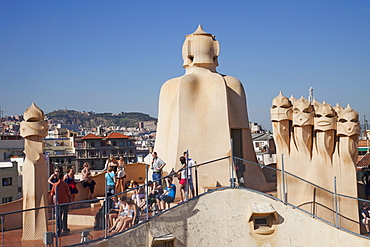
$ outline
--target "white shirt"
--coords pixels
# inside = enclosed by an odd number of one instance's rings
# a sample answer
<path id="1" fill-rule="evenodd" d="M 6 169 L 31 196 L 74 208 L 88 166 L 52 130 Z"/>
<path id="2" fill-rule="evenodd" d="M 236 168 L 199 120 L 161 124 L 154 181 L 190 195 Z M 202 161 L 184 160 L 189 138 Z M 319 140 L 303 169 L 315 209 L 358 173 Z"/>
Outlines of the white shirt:
<path id="1" fill-rule="evenodd" d="M 189 179 L 192 175 L 192 167 L 195 166 L 195 162 L 191 159 L 188 159 L 188 177 Z M 181 178 L 185 178 L 186 176 L 186 169 L 183 169 L 181 172 Z M 186 167 L 186 164 L 183 166 Z"/>

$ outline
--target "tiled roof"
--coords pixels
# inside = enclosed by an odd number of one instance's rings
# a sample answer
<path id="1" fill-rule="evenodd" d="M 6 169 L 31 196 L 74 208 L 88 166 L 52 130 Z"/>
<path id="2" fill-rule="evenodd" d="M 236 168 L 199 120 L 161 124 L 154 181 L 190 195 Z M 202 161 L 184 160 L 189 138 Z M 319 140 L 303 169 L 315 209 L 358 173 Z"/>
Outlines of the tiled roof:
<path id="1" fill-rule="evenodd" d="M 81 138 L 82 139 L 102 139 L 104 138 L 91 133 L 89 133 L 89 134 Z"/>
<path id="2" fill-rule="evenodd" d="M 118 132 L 115 132 L 110 134 L 105 138 L 110 139 L 117 139 L 130 138 L 130 137 Z"/>
<path id="3" fill-rule="evenodd" d="M 366 166 L 370 165 L 370 153 L 366 153 L 356 165 L 357 168 L 368 167 Z"/>

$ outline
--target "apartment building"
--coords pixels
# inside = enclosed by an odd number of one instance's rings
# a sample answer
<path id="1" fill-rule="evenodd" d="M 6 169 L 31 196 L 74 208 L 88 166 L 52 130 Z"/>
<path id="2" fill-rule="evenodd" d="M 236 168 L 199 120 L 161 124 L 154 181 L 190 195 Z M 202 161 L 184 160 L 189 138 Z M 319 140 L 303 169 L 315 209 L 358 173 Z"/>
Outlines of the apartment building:
<path id="1" fill-rule="evenodd" d="M 18 185 L 18 177 L 19 177 L 18 173 L 17 164 L 16 162 L 11 162 L 10 160 L 8 161 L 0 161 L 0 180 L 1 184 L 0 189 L 0 203 L 4 204 L 20 198 L 21 197 L 19 197 L 21 193 L 22 187 Z"/>
<path id="2" fill-rule="evenodd" d="M 136 162 L 136 152 L 135 141 L 134 139 L 119 132 L 110 133 L 108 136 L 99 136 L 91 133 L 83 137 L 75 139 L 77 169 L 79 172 L 82 168 L 84 162 L 88 162 L 90 164 L 90 168 L 96 170 L 103 169 L 106 161 L 108 157 L 112 155 L 117 158 L 120 156 L 123 156 L 126 163 L 132 163 Z"/>

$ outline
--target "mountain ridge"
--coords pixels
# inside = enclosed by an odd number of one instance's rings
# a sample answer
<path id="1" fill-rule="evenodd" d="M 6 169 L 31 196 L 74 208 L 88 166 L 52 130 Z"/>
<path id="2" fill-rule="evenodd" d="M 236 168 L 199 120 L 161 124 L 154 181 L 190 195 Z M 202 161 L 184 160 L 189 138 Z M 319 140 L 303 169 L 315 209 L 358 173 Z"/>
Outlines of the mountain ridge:
<path id="1" fill-rule="evenodd" d="M 138 122 L 149 121 L 157 121 L 157 118 L 152 117 L 148 114 L 137 112 L 131 112 L 109 113 L 98 113 L 91 111 L 88 112 L 63 109 L 64 110 L 55 110 L 46 114 L 45 115 L 47 120 L 51 120 L 57 123 L 74 124 L 79 124 L 85 127 L 109 126 L 134 127 L 136 127 Z"/>

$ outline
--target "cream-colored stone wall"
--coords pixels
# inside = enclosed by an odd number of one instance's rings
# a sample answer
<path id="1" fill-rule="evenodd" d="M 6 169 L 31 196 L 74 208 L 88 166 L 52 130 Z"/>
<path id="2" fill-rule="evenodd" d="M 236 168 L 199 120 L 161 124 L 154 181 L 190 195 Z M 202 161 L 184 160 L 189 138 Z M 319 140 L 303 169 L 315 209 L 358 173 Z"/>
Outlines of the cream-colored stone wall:
<path id="1" fill-rule="evenodd" d="M 109 239 L 101 243 L 94 244 L 97 246 L 151 246 L 152 232 L 166 232 L 176 236 L 175 247 L 188 246 L 252 246 L 298 246 L 302 247 L 321 246 L 329 247 L 346 246 L 359 247 L 370 245 L 370 240 L 345 232 L 311 217 L 289 206 L 260 194 L 243 189 L 229 189 L 210 193 L 162 215 L 149 222 L 127 232 Z M 273 234 L 256 237 L 249 221 L 251 204 L 264 205 L 271 205 L 277 213 L 278 223 L 273 226 L 275 230 Z"/>
<path id="2" fill-rule="evenodd" d="M 185 150 L 189 151 L 190 157 L 199 163 L 202 163 L 232 155 L 233 149 L 230 138 L 236 139 L 234 149 L 239 151 L 238 157 L 254 162 L 257 162 L 254 150 L 249 125 L 245 92 L 242 84 L 237 78 L 217 73 L 216 68 L 218 66 L 219 44 L 214 35 L 206 33 L 200 25 L 195 32 L 186 36 L 182 49 L 185 72 L 183 76 L 171 79 L 165 82 L 161 89 L 159 101 L 157 136 L 154 149 L 167 165 L 164 169 L 168 172 L 173 169 L 178 170 L 180 167 L 179 158 Z M 227 160 L 214 163 L 212 168 L 199 168 L 199 187 L 220 185 L 225 186 L 230 186 L 230 162 Z M 245 185 L 251 188 L 265 190 L 269 188 L 262 172 L 254 167 L 247 167 L 244 176 Z M 234 137 L 231 133 L 237 133 Z"/>
<path id="3" fill-rule="evenodd" d="M 296 99 L 292 96 L 290 100 L 281 93 L 272 100 L 271 118 L 277 151 L 277 168 L 282 169 L 284 164 L 284 170 L 332 192 L 336 189 L 337 193 L 357 198 L 357 183 L 355 166 L 358 151 L 357 149 L 360 130 L 358 113 L 349 106 L 343 108 L 337 104 L 334 108 L 326 102 L 320 103 L 316 101 L 311 102 L 303 98 Z M 335 208 L 335 203 L 333 195 L 319 188 L 303 182 L 286 174 L 286 197 L 288 202 L 308 210 L 313 207 L 314 214 L 334 224 L 335 218 L 333 212 Z M 355 222 L 359 221 L 358 214 L 358 201 L 342 197 L 339 200 L 339 219 L 341 226 L 359 233 L 359 227 Z M 284 198 L 284 193 L 281 176 L 277 176 L 278 180 L 278 198 Z M 284 155 L 284 162 L 281 156 Z M 336 179 L 336 188 L 334 186 Z"/>
<path id="4" fill-rule="evenodd" d="M 44 148 L 43 138 L 47 135 L 48 126 L 46 121 L 44 119 L 44 112 L 33 103 L 30 107 L 25 110 L 24 117 L 24 121 L 21 122 L 20 128 L 21 136 L 24 137 L 25 147 L 24 153 L 27 155 L 23 167 L 23 204 L 23 209 L 30 209 L 40 207 L 47 206 L 47 168 L 46 161 L 43 154 Z M 47 230 L 47 213 L 45 209 L 41 209 L 37 213 L 30 211 L 23 212 L 23 229 L 22 240 L 31 240 L 42 239 L 44 234 Z M 31 225 L 35 227 L 28 227 Z"/>

